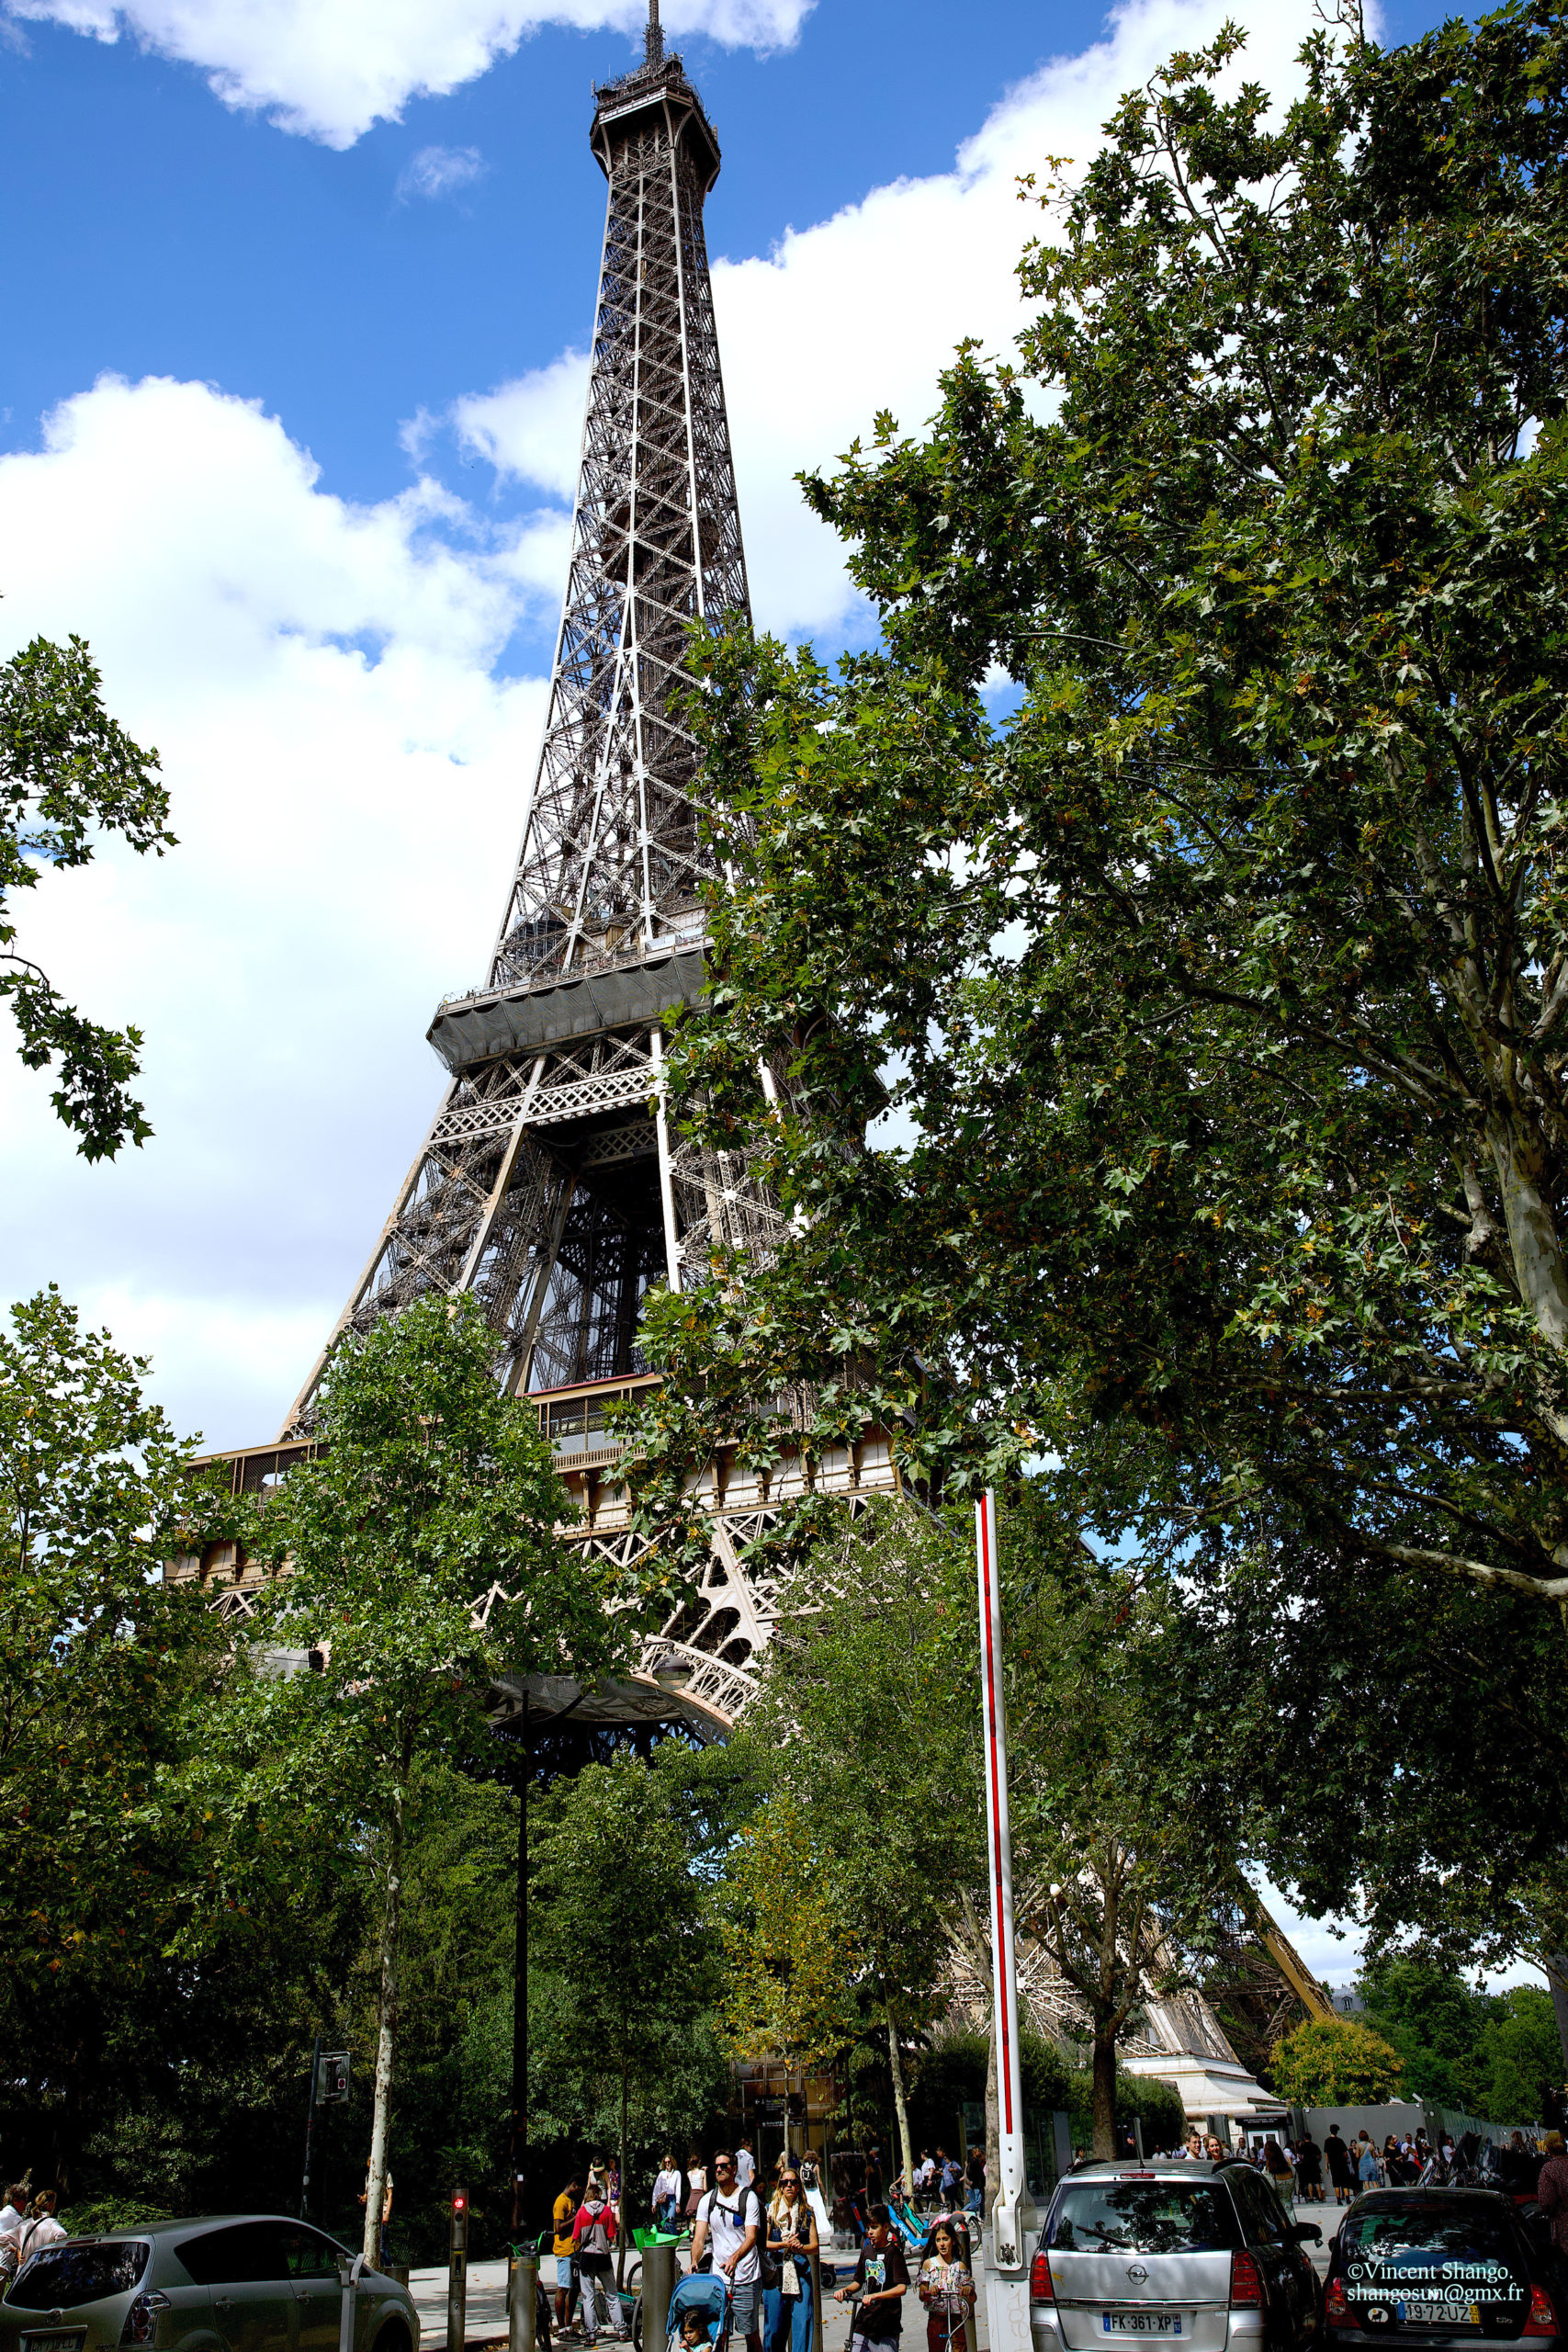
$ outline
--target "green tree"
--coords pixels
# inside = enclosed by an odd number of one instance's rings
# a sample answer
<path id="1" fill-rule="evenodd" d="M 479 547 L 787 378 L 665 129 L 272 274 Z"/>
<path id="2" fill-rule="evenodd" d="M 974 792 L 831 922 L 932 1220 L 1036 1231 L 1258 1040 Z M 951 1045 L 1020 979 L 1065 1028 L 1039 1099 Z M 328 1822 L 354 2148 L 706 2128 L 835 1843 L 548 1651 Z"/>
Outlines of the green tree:
<path id="1" fill-rule="evenodd" d="M 1556 1703 L 1562 1645 L 1556 1620 L 1525 1594 L 1489 1594 L 1465 1580 L 1363 1562 L 1348 1608 L 1343 1561 L 1336 1551 L 1276 1529 L 1273 1539 L 1244 1546 L 1214 1544 L 1186 1555 L 1180 1608 L 1171 1620 L 1168 1679 L 1148 1695 L 1173 1738 L 1196 1721 L 1223 1730 L 1233 1781 L 1248 1793 L 1250 1849 L 1308 1915 L 1356 1913 L 1366 1924 L 1368 1956 L 1405 1953 L 1440 1984 L 1456 1986 L 1461 1970 L 1544 1960 L 1568 1944 L 1568 1742 Z M 1503 1758 L 1529 1757 L 1528 1770 L 1505 1769 Z M 1080 1500 L 1087 1509 L 1092 1478 L 1085 1472 Z"/>
<path id="2" fill-rule="evenodd" d="M 714 1941 L 705 1892 L 660 1776 L 638 1759 L 621 1754 L 606 1766 L 591 1766 L 554 1792 L 531 1847 L 534 1891 L 529 1921 L 550 1974 L 551 2059 L 580 2077 L 608 2079 L 618 2094 L 618 2144 L 623 2188 L 620 2262 L 623 2276 L 630 2189 L 628 2161 L 633 2094 L 649 2105 L 682 2044 L 689 2042 L 714 1994 Z"/>
<path id="3" fill-rule="evenodd" d="M 1472 26 L 1456 19 L 1400 51 L 1314 36 L 1295 101 L 1215 87 L 1243 39 L 1232 28 L 1124 99 L 1077 187 L 1044 191 L 1053 220 L 1021 272 L 1038 311 L 1012 368 L 962 353 L 923 438 L 886 418 L 808 499 L 845 538 L 883 639 L 831 679 L 810 656 L 738 639 L 710 648 L 696 712 L 734 888 L 714 896 L 716 988 L 671 1060 L 692 1117 L 731 1143 L 750 1126 L 799 1226 L 762 1282 L 654 1304 L 652 1341 L 673 1378 L 649 1418 L 650 1461 L 675 1484 L 682 1427 L 765 1442 L 770 1414 L 743 1401 L 816 1385 L 844 1421 L 869 1407 L 895 1427 L 916 1471 L 1075 1445 L 1097 1423 L 1121 1431 L 1155 1512 L 1247 1532 L 1267 1500 L 1340 1562 L 1416 1566 L 1568 1604 L 1568 1289 L 1559 1204 L 1568 1194 L 1561 1059 L 1568 954 L 1558 849 L 1568 721 L 1568 501 L 1561 358 L 1568 277 L 1563 20 L 1544 0 L 1519 0 Z M 862 1150 L 889 1080 L 914 1141 Z M 784 1079 L 784 1115 L 749 1108 L 759 1054 Z M 1020 690 L 998 720 L 982 693 L 995 664 Z"/>
<path id="4" fill-rule="evenodd" d="M 0 1806 L 14 1828 L 0 1856 L 0 1910 L 7 1921 L 7 1964 L 0 2004 L 7 2047 L 44 2053 L 77 2089 L 96 2061 L 101 1992 L 115 1977 L 145 1972 L 183 1919 L 193 1894 L 186 1859 L 193 1828 L 174 1786 L 188 1713 L 220 1668 L 213 1627 L 190 1593 L 164 1583 L 158 1570 L 187 1503 L 186 1446 L 142 1392 L 148 1363 L 118 1352 L 107 1334 L 88 1331 L 53 1285 L 11 1309 L 8 1329 L 0 1329 L 0 1485 L 7 1514 L 0 1566 Z"/>
<path id="5" fill-rule="evenodd" d="M 973 1575 L 945 1528 L 897 1509 L 876 1510 L 858 1525 L 840 1521 L 835 1542 L 822 1542 L 785 1589 L 745 1731 L 758 1753 L 772 1757 L 774 1789 L 796 1814 L 823 1825 L 808 1846 L 815 1893 L 795 1873 L 788 1901 L 811 1902 L 820 1917 L 820 1960 L 830 1977 L 834 1950 L 850 1955 L 886 2037 L 905 2177 L 913 2177 L 902 2042 L 931 2015 L 964 1889 L 984 1884 L 977 1755 L 978 1702 L 973 1666 Z M 940 1638 L 959 1609 L 970 1632 L 955 1686 L 953 1655 Z M 839 2014 L 827 1984 L 820 1990 L 829 2018 Z"/>
<path id="6" fill-rule="evenodd" d="M 1235 1907 L 1236 1863 L 1243 1826 L 1226 1772 L 1200 1726 L 1165 1723 L 1157 1702 L 1168 1683 L 1174 1613 L 1163 1587 L 1122 1564 L 1100 1559 L 1045 1489 L 1035 1490 L 1001 1521 L 1015 1887 L 1019 1924 L 1042 1943 L 1077 1997 L 1089 2028 L 1093 2154 L 1114 2155 L 1118 2044 L 1148 1996 L 1189 1987 L 1218 1913 Z"/>
<path id="7" fill-rule="evenodd" d="M 40 866 L 78 867 L 91 861 L 100 835 L 118 835 L 140 854 L 176 845 L 167 827 L 168 795 L 157 778 L 158 754 L 138 747 L 105 711 L 99 695 L 100 676 L 82 639 L 73 636 L 65 648 L 39 637 L 0 667 L 0 1000 L 8 1001 L 18 1029 L 20 1059 L 33 1069 L 59 1061 L 62 1082 L 51 1097 L 59 1118 L 81 1136 L 78 1149 L 87 1159 L 114 1156 L 127 1136 L 140 1146 L 152 1131 L 129 1085 L 138 1074 L 141 1033 L 132 1026 L 120 1033 L 90 1022 L 64 1000 L 39 966 L 18 952 L 8 903 L 13 891 L 37 887 Z"/>
<path id="8" fill-rule="evenodd" d="M 265 1839 L 267 1811 L 310 1817 L 334 1838 L 355 1837 L 376 1891 L 378 1923 L 377 2052 L 364 2250 L 375 2260 L 391 2109 L 410 1804 L 425 1760 L 460 1761 L 488 1741 L 479 1702 L 501 1672 L 593 1673 L 618 1655 L 635 1621 L 609 1611 L 633 1590 L 617 1570 L 564 1555 L 554 1531 L 567 1506 L 530 1405 L 502 1395 L 492 1374 L 493 1338 L 474 1298 L 422 1301 L 342 1346 L 333 1363 L 318 1405 L 320 1447 L 254 1514 L 248 1547 L 278 1573 L 257 1614 L 262 1639 L 295 1660 L 310 1650 L 321 1670 L 276 1673 L 261 1647 L 227 1734 L 232 1753 L 243 1698 L 252 1769 L 231 1782 L 226 1756 L 211 1764 L 213 1803 L 228 1802 L 236 1841 Z"/>
<path id="9" fill-rule="evenodd" d="M 1271 2064 L 1276 2094 L 1291 2104 L 1309 2107 L 1380 2104 L 1398 2091 L 1403 2071 L 1399 2052 L 1366 2026 L 1349 2018 L 1306 2019 L 1276 2043 Z"/>
<path id="10" fill-rule="evenodd" d="M 775 2059 L 802 2073 L 830 2075 L 854 2041 L 861 2024 L 853 1988 L 858 1961 L 853 1935 L 833 1900 L 826 1850 L 835 1840 L 836 1824 L 822 1822 L 785 1786 L 742 1831 L 729 1882 L 730 1907 L 721 1929 L 725 1963 L 721 2012 L 728 2039 L 739 2059 Z"/>
<path id="11" fill-rule="evenodd" d="M 1495 1995 L 1476 1989 L 1442 1964 L 1424 1956 L 1397 1954 L 1378 1958 L 1361 1969 L 1359 1985 L 1367 2005 L 1366 2024 L 1396 2049 L 1403 2062 L 1407 2095 L 1465 2109 L 1501 2124 L 1526 2122 L 1545 2114 L 1545 2091 L 1560 2078 L 1561 2052 L 1551 2002 L 1544 1989 L 1521 1985 Z"/>
<path id="12" fill-rule="evenodd" d="M 1515 1986 L 1492 1998 L 1492 2014 L 1482 2026 L 1478 2052 L 1484 2076 L 1478 2111 L 1491 2120 L 1514 2124 L 1540 2120 L 1547 2113 L 1547 2092 L 1561 2080 L 1561 2050 L 1550 1994 L 1535 1986 Z"/>

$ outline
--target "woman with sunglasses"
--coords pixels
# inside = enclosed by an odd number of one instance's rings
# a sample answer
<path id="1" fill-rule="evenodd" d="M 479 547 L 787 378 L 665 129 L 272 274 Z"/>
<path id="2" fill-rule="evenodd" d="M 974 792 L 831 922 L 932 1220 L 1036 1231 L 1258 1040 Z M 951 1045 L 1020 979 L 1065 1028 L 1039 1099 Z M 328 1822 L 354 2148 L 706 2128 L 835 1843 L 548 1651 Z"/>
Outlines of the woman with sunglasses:
<path id="1" fill-rule="evenodd" d="M 778 2284 L 764 2290 L 763 2352 L 814 2352 L 812 2338 L 813 2311 L 810 2253 L 820 2245 L 815 2214 L 804 2193 L 798 2166 L 787 2157 L 781 2166 L 776 2191 L 769 2206 L 767 2221 L 767 2251 L 778 2272 Z"/>

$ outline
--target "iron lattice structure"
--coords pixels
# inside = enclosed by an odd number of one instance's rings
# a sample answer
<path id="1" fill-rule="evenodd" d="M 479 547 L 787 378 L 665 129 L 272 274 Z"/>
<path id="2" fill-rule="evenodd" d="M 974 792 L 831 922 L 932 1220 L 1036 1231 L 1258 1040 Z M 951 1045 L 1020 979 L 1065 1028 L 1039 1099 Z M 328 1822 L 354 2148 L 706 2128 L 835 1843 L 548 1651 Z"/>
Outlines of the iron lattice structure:
<path id="1" fill-rule="evenodd" d="M 483 989 L 441 1006 L 429 1035 L 451 1072 L 447 1091 L 342 1318 L 289 1416 L 285 1435 L 306 1430 L 311 1397 L 336 1338 L 432 1290 L 473 1290 L 503 1343 L 502 1375 L 512 1389 L 546 1389 L 636 1371 L 637 1311 L 649 1283 L 704 1272 L 712 1241 L 766 1251 L 779 1219 L 739 1154 L 716 1154 L 672 1137 L 660 1096 L 661 1014 L 701 991 L 704 923 L 701 887 L 715 872 L 700 831 L 700 754 L 677 707 L 690 679 L 686 633 L 693 620 L 750 621 L 747 580 L 704 232 L 704 201 L 720 169 L 717 141 L 678 57 L 662 57 L 655 22 L 643 67 L 598 91 L 591 144 L 609 183 L 604 249 L 569 575 L 543 743 L 515 871 Z"/>
<path id="2" fill-rule="evenodd" d="M 511 1392 L 536 1396 L 581 1514 L 569 1532 L 625 1560 L 638 1550 L 607 1435 L 594 1442 L 594 1398 L 646 1374 L 637 1333 L 649 1286 L 705 1280 L 717 1246 L 760 1262 L 778 1246 L 783 1220 L 742 1151 L 716 1150 L 682 1133 L 667 1113 L 662 1046 L 670 1011 L 702 996 L 706 943 L 703 888 L 719 877 L 703 831 L 701 754 L 682 715 L 692 622 L 750 623 L 748 582 L 705 238 L 704 206 L 721 168 L 717 139 L 679 57 L 664 55 L 654 0 L 643 64 L 597 91 L 590 143 L 608 184 L 604 244 L 568 579 L 543 741 L 517 858 L 483 987 L 438 1007 L 428 1037 L 449 1071 L 446 1093 L 343 1315 L 284 1422 L 278 1448 L 309 1442 L 316 1390 L 337 1341 L 428 1294 L 474 1293 L 497 1335 L 498 1375 Z M 744 1571 L 740 1552 L 806 1480 L 858 1498 L 897 1485 L 887 1445 L 874 1438 L 818 1464 L 799 1459 L 761 1478 L 721 1459 L 705 1475 L 715 1539 L 705 1583 L 649 1647 L 645 1669 L 687 1673 L 694 1719 L 722 1729 L 750 1696 L 749 1660 L 772 1626 L 773 1587 Z M 235 1476 L 267 1477 L 260 1451 Z M 776 1100 L 775 1073 L 761 1067 L 759 1089 Z"/>

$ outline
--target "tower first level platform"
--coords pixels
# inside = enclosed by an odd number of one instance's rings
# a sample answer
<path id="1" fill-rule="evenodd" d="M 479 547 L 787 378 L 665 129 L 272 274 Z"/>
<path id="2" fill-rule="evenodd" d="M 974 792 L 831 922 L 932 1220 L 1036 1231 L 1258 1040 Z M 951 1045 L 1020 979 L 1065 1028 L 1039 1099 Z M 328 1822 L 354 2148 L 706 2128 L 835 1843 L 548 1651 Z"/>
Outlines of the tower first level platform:
<path id="1" fill-rule="evenodd" d="M 902 1487 L 886 1433 L 872 1430 L 856 1444 L 828 1447 L 814 1462 L 788 1448 L 766 1474 L 746 1466 L 734 1448 L 719 1447 L 696 1481 L 694 1491 L 711 1514 L 712 1549 L 701 1579 L 657 1633 L 645 1639 L 634 1680 L 669 1713 L 671 1689 L 679 1690 L 678 1711 L 705 1737 L 724 1736 L 755 1692 L 754 1661 L 777 1623 L 776 1580 L 742 1568 L 741 1554 L 786 1506 L 808 1491 L 841 1498 L 853 1513 L 875 1495 L 895 1496 Z M 529 1397 L 571 1503 L 559 1530 L 566 1544 L 626 1562 L 637 1560 L 648 1544 L 632 1528 L 629 1498 L 619 1470 L 624 1444 L 609 1426 L 611 1406 L 657 1388 L 658 1376 L 647 1374 L 590 1381 L 534 1392 Z M 243 1621 L 269 1583 L 269 1573 L 233 1542 L 218 1542 L 168 1561 L 164 1573 L 170 1581 L 197 1582 L 220 1617 Z M 313 1438 L 300 1437 L 203 1458 L 229 1467 L 231 1493 L 265 1496 L 316 1448 Z"/>

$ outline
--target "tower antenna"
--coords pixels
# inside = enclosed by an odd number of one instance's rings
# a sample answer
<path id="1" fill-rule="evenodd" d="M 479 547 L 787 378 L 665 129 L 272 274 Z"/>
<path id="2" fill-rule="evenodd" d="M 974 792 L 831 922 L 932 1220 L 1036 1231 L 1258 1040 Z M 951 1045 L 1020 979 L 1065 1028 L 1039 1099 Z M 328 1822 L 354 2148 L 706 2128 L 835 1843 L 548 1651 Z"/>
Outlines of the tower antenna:
<path id="1" fill-rule="evenodd" d="M 659 11 L 659 0 L 649 0 L 649 17 L 646 32 L 646 63 L 649 66 L 660 64 L 663 56 L 663 40 Z"/>

